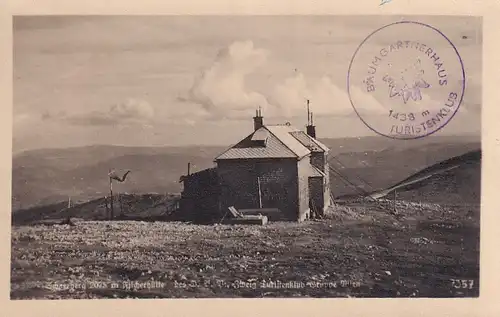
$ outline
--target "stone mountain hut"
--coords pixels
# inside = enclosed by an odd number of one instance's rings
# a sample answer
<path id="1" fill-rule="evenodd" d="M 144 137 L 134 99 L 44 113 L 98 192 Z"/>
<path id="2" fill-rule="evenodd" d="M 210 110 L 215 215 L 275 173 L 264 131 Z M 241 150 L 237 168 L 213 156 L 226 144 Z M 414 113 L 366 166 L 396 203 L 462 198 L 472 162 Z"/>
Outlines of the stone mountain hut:
<path id="1" fill-rule="evenodd" d="M 270 221 L 302 221 L 316 215 L 323 215 L 331 203 L 329 171 L 327 156 L 329 149 L 316 139 L 315 126 L 313 125 L 312 114 L 308 112 L 308 124 L 305 132 L 295 128 L 289 124 L 277 125 L 265 125 L 260 108 L 254 118 L 254 131 L 250 134 L 215 158 L 216 167 L 180 177 L 184 185 L 181 199 L 181 212 L 194 221 L 218 221 L 226 214 L 228 207 L 233 206 L 243 213 L 267 215 Z"/>

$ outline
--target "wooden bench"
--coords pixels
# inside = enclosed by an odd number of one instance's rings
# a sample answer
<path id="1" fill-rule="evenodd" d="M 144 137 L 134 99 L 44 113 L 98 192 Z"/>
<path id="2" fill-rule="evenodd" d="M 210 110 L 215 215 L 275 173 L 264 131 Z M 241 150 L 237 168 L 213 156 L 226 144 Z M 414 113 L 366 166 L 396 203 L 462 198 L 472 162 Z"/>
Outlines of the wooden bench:
<path id="1" fill-rule="evenodd" d="M 261 215 L 246 215 L 239 211 L 233 206 L 229 206 L 231 207 L 228 207 L 230 214 L 231 212 L 232 217 L 226 221 L 227 223 L 236 224 L 254 224 L 265 225 L 268 221 L 268 220 L 267 216 Z"/>
<path id="2" fill-rule="evenodd" d="M 280 221 L 285 220 L 285 215 L 280 209 L 276 208 L 249 208 L 245 209 L 240 209 L 239 212 L 244 215 L 246 216 L 253 215 L 263 215 L 269 218 L 267 219 L 269 220 L 276 221 Z"/>

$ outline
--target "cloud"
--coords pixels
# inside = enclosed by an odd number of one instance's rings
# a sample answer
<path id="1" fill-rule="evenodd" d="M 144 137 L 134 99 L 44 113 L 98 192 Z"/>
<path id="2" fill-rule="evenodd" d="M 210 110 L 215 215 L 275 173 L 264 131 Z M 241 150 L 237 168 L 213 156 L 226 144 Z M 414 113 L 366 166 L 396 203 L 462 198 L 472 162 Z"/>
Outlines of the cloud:
<path id="1" fill-rule="evenodd" d="M 243 42 L 234 42 L 228 47 L 220 51 L 213 64 L 203 71 L 196 80 L 186 96 L 177 99 L 185 103 L 196 104 L 202 107 L 202 111 L 194 112 L 192 119 L 248 119 L 258 106 L 262 107 L 264 116 L 271 118 L 287 118 L 301 116 L 305 116 L 306 99 L 311 100 L 311 108 L 316 116 L 347 116 L 354 115 L 346 90 L 335 85 L 330 77 L 326 76 L 315 80 L 307 79 L 302 73 L 298 72 L 293 76 L 270 84 L 267 94 L 252 89 L 247 85 L 246 80 L 250 75 L 258 73 L 259 69 L 269 65 L 267 50 L 256 48 L 251 40 Z M 366 107 L 379 114 L 383 107 L 374 100 L 369 100 L 371 104 Z"/>
<path id="2" fill-rule="evenodd" d="M 141 100 L 130 99 L 122 103 L 111 106 L 109 113 L 110 116 L 120 119 L 145 120 L 151 120 L 154 116 L 154 109 L 147 101 Z"/>
<path id="3" fill-rule="evenodd" d="M 264 95 L 248 88 L 246 84 L 246 77 L 255 72 L 266 62 L 268 53 L 266 50 L 255 48 L 252 41 L 244 41 L 242 42 L 234 42 L 228 47 L 219 52 L 213 64 L 202 72 L 189 91 L 187 96 L 178 98 L 180 101 L 196 103 L 202 106 L 211 116 L 218 117 L 238 117 L 247 116 L 253 112 L 259 105 L 264 108 L 268 106 L 268 101 Z"/>
<path id="4" fill-rule="evenodd" d="M 389 108 L 384 106 L 383 104 L 379 102 L 376 98 L 369 94 L 365 92 L 360 88 L 356 86 L 350 87 L 350 92 L 351 98 L 358 113 L 366 115 L 388 115 Z"/>
<path id="5" fill-rule="evenodd" d="M 355 114 L 346 91 L 340 88 L 334 83 L 330 77 L 324 76 L 317 80 L 307 80 L 303 74 L 299 73 L 298 74 L 285 80 L 283 84 L 278 84 L 274 89 L 271 99 L 276 106 L 276 110 L 287 116 L 303 116 L 305 109 L 306 99 L 309 99 L 311 103 L 311 110 L 316 116 L 328 117 L 337 116 L 341 117 L 350 116 Z M 375 99 L 368 95 L 363 93 L 360 89 L 354 87 L 354 93 L 361 96 L 364 100 L 363 107 L 371 113 L 379 114 L 383 108 Z"/>
<path id="6" fill-rule="evenodd" d="M 91 126 L 98 126 L 115 125 L 136 123 L 137 124 L 147 124 L 153 120 L 155 115 L 154 108 L 146 101 L 133 99 L 129 99 L 121 103 L 110 106 L 108 109 L 68 115 L 66 112 L 60 112 L 55 114 L 46 112 L 41 115 L 42 120 L 59 120 L 76 125 Z"/>

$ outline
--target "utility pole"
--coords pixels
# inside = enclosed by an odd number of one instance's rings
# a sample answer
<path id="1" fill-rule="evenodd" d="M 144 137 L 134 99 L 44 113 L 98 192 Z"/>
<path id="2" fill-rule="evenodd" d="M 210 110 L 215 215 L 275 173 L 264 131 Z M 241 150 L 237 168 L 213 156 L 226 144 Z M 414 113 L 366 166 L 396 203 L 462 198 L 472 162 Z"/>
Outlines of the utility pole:
<path id="1" fill-rule="evenodd" d="M 72 207 L 71 200 L 71 196 L 68 196 L 68 200 L 67 213 L 67 221 L 69 225 L 70 222 L 70 218 L 71 220 L 70 213 L 70 208 Z"/>
<path id="2" fill-rule="evenodd" d="M 397 213 L 396 202 L 396 190 L 397 192 L 396 188 L 394 191 L 393 204 L 394 211 L 395 215 Z"/>
<path id="3" fill-rule="evenodd" d="M 108 202 L 108 198 L 106 195 L 104 198 L 106 213 L 106 218 L 109 219 L 110 213 Z"/>
<path id="4" fill-rule="evenodd" d="M 261 188 L 260 177 L 257 178 L 258 186 L 258 190 L 259 204 L 259 208 L 262 209 L 262 201 Z"/>
<path id="5" fill-rule="evenodd" d="M 113 178 L 109 177 L 109 181 L 110 195 L 110 209 L 111 211 L 110 216 L 110 220 L 113 220 L 114 216 L 114 212 L 113 197 L 112 183 L 112 179 Z"/>
<path id="6" fill-rule="evenodd" d="M 120 211 L 120 216 L 124 215 L 123 214 L 123 199 L 121 194 L 119 194 Z"/>
<path id="7" fill-rule="evenodd" d="M 130 172 L 130 170 L 129 170 L 121 177 L 118 176 L 114 171 L 115 170 L 110 170 L 108 174 L 109 180 L 110 198 L 111 216 L 111 220 L 114 219 L 114 204 L 113 193 L 112 184 L 113 180 L 115 180 L 119 182 L 124 182 L 127 176 Z"/>

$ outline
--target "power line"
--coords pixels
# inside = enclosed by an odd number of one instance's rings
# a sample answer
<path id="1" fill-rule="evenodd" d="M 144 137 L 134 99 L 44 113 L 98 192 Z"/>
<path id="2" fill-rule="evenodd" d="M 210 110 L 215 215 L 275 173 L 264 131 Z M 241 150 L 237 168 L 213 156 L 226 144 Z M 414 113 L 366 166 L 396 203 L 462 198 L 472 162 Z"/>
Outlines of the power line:
<path id="1" fill-rule="evenodd" d="M 378 200 L 372 197 L 368 192 L 354 184 L 345 176 L 337 170 L 331 166 L 329 164 L 329 167 L 330 171 L 334 173 L 336 175 L 342 180 L 346 183 L 351 186 L 363 196 L 365 197 L 369 197 L 372 201 L 376 202 L 379 207 L 383 207 L 378 201 Z"/>
<path id="2" fill-rule="evenodd" d="M 336 175 L 347 184 L 353 187 L 355 190 L 364 195 L 367 195 L 368 193 L 351 182 L 341 173 L 334 168 L 330 166 L 329 167 L 330 171 L 334 173 Z"/>
<path id="3" fill-rule="evenodd" d="M 353 176 L 357 178 L 359 180 L 365 185 L 371 188 L 371 190 L 374 190 L 374 187 L 369 184 L 368 182 L 363 179 L 358 175 L 357 174 L 353 174 Z M 334 159 L 341 167 L 345 169 L 347 167 L 335 156 L 331 158 Z"/>

